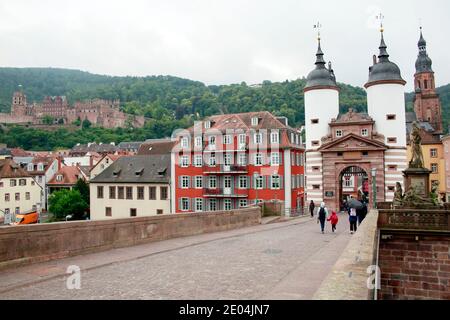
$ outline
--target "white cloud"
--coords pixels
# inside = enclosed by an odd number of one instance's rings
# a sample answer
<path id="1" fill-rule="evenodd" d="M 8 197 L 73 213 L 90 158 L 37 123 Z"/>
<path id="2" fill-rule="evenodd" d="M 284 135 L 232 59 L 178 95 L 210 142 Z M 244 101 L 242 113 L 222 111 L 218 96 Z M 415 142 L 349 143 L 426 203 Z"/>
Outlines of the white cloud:
<path id="1" fill-rule="evenodd" d="M 392 61 L 398 63 L 411 90 L 417 47 L 419 19 L 422 19 L 430 55 L 433 60 L 438 85 L 450 82 L 450 72 L 446 54 L 448 47 L 445 30 L 449 30 L 450 22 L 447 17 L 450 7 L 447 0 L 436 0 L 426 6 L 419 0 L 405 2 L 381 0 L 375 2 L 354 0 L 340 1 L 324 0 L 317 2 L 302 0 L 246 0 L 172 0 L 165 1 L 143 0 L 64 0 L 0 0 L 0 65 L 12 67 L 38 66 L 69 67 L 102 74 L 121 75 L 139 75 L 170 74 L 214 84 L 242 82 L 259 83 L 264 80 L 279 81 L 305 76 L 313 67 L 316 44 L 313 24 L 319 19 L 323 25 L 322 36 L 325 59 L 332 60 L 338 81 L 362 86 L 367 79 L 368 68 L 379 44 L 379 35 L 374 17 L 381 10 L 385 17 L 386 40 Z"/>

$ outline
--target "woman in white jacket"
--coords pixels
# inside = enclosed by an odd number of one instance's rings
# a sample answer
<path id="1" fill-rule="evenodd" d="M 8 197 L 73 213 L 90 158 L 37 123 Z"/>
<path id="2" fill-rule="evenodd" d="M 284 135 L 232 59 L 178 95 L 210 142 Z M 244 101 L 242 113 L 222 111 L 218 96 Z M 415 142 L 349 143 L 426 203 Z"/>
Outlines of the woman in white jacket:
<path id="1" fill-rule="evenodd" d="M 322 234 L 324 234 L 325 224 L 328 215 L 328 211 L 326 207 L 324 202 L 322 202 L 318 212 L 318 223 L 320 222 Z"/>

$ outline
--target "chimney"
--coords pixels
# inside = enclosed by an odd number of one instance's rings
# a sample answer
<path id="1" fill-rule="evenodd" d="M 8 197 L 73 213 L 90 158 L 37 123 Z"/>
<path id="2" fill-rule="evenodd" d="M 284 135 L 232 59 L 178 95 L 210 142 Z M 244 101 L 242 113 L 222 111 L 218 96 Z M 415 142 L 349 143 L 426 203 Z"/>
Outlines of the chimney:
<path id="1" fill-rule="evenodd" d="M 62 166 L 62 156 L 58 156 L 57 158 L 58 164 L 58 171 L 61 170 Z"/>

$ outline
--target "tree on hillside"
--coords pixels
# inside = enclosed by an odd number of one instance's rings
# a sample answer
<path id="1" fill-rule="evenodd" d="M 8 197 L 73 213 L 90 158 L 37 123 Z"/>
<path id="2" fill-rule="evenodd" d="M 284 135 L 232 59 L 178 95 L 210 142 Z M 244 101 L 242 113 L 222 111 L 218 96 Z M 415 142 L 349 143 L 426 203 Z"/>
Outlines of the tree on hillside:
<path id="1" fill-rule="evenodd" d="M 44 124 L 48 125 L 52 125 L 54 123 L 54 119 L 53 117 L 49 115 L 45 115 L 42 120 Z"/>
<path id="2" fill-rule="evenodd" d="M 59 221 L 65 220 L 66 216 L 71 215 L 73 220 L 83 220 L 85 215 L 88 208 L 88 204 L 83 200 L 81 193 L 77 190 L 71 190 L 63 189 L 63 190 L 52 193 L 49 198 L 49 211 L 53 214 L 54 220 Z"/>
<path id="3" fill-rule="evenodd" d="M 76 126 L 80 126 L 81 125 L 81 121 L 78 117 L 78 119 L 72 122 L 72 124 Z"/>
<path id="4" fill-rule="evenodd" d="M 89 120 L 85 119 L 86 120 L 83 120 L 82 124 L 82 128 L 85 129 L 87 129 L 91 127 L 92 125 L 92 124 Z"/>

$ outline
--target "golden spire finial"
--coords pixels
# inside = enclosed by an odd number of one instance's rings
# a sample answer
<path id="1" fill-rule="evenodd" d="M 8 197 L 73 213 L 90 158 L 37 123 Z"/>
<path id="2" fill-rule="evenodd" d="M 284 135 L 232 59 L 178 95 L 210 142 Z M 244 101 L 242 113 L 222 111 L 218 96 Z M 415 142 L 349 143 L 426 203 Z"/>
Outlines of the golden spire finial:
<path id="1" fill-rule="evenodd" d="M 380 20 L 380 32 L 383 33 L 384 31 L 383 21 L 385 17 L 384 16 L 381 12 L 376 18 L 379 20 Z"/>
<path id="2" fill-rule="evenodd" d="M 320 31 L 322 27 L 322 26 L 319 21 L 318 23 L 314 25 L 314 29 L 317 29 L 318 31 L 317 39 L 320 43 L 321 38 Z"/>

